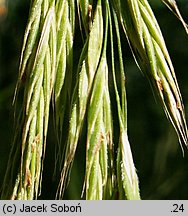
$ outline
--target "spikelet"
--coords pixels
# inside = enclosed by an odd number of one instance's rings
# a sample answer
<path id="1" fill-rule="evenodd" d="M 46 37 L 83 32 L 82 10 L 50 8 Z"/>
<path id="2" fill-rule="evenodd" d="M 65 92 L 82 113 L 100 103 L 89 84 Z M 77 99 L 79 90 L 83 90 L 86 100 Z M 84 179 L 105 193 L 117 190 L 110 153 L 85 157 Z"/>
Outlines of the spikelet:
<path id="1" fill-rule="evenodd" d="M 176 131 L 181 145 L 184 144 L 187 146 L 187 127 L 185 118 L 184 107 L 181 95 L 176 78 L 173 66 L 168 53 L 163 37 L 157 22 L 147 0 L 127 0 L 123 1 L 119 0 L 117 2 L 118 11 L 120 11 L 119 16 L 130 45 L 134 56 L 140 69 L 144 72 L 148 79 L 154 92 L 159 98 L 162 103 L 163 108 L 167 116 L 170 120 Z"/>
<path id="2" fill-rule="evenodd" d="M 54 1 L 47 2 L 39 0 L 35 0 L 32 4 L 24 38 L 23 46 L 20 64 L 20 71 L 18 79 L 17 88 L 24 82 L 24 95 L 21 113 L 21 118 L 17 119 L 18 130 L 15 130 L 15 138 L 12 149 L 4 182 L 4 185 L 2 194 L 2 198 L 7 199 L 15 199 L 28 200 L 36 198 L 40 192 L 40 186 L 43 167 L 43 162 L 45 150 L 47 131 L 48 126 L 49 108 L 53 85 L 54 85 L 55 73 L 56 49 L 55 12 Z"/>
<path id="3" fill-rule="evenodd" d="M 91 30 L 86 39 L 81 53 L 78 67 L 76 84 L 74 88 L 71 104 L 71 109 L 69 125 L 68 137 L 67 139 L 65 155 L 63 164 L 63 168 L 61 174 L 61 179 L 57 193 L 57 196 L 61 198 L 63 194 L 66 182 L 75 154 L 78 142 L 79 137 L 81 132 L 86 111 L 88 100 L 93 82 L 99 62 L 100 58 L 103 40 L 103 22 L 102 15 L 101 0 L 98 1 L 94 15 L 93 22 Z"/>
<path id="4" fill-rule="evenodd" d="M 56 22 L 57 42 L 56 40 L 57 45 L 57 49 L 56 72 L 56 76 L 53 95 L 54 120 L 54 124 L 57 138 L 56 157 L 56 164 L 59 167 L 61 167 L 64 145 L 65 143 L 62 142 L 63 130 L 65 126 L 65 115 L 69 116 L 69 111 L 71 100 L 72 81 L 73 73 L 73 47 L 75 19 L 75 5 L 74 0 L 57 0 L 55 9 L 56 15 Z M 56 167 L 55 165 L 54 174 L 56 174 Z"/>

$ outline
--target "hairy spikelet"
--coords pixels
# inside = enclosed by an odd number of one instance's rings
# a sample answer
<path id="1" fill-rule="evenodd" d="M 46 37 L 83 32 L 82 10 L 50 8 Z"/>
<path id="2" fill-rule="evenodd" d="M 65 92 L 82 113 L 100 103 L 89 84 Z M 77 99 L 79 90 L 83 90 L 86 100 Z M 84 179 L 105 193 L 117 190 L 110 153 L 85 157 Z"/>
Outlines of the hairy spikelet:
<path id="1" fill-rule="evenodd" d="M 161 32 L 153 13 L 147 1 L 148 0 L 138 0 L 123 1 L 118 0 L 120 1 L 116 1 L 121 21 L 135 58 L 141 70 L 144 72 L 148 79 L 154 92 L 159 98 L 162 103 L 163 108 L 168 118 L 169 118 L 177 133 L 181 144 L 187 145 L 187 128 L 185 118 L 184 108 L 180 92 L 173 67 Z"/>
<path id="2" fill-rule="evenodd" d="M 104 125 L 103 118 L 103 102 L 105 89 L 105 85 L 107 85 L 106 79 L 108 74 L 108 71 L 106 55 L 106 42 L 104 45 L 102 57 L 101 57 L 98 69 L 97 69 L 92 90 L 91 96 L 88 109 L 88 114 L 87 118 L 88 124 L 87 130 L 86 157 L 86 199 L 94 200 L 103 198 L 103 187 L 106 183 L 107 177 L 107 157 L 106 159 L 107 153 L 107 143 Z"/>
<path id="3" fill-rule="evenodd" d="M 69 128 L 67 143 L 62 173 L 61 177 L 62 176 L 59 189 L 60 189 L 60 197 L 63 190 L 64 186 L 70 168 L 73 161 L 79 137 L 81 132 L 86 111 L 86 107 L 96 71 L 99 61 L 101 53 L 103 38 L 103 25 L 102 14 L 101 1 L 99 0 L 95 11 L 93 23 L 91 31 L 86 40 L 80 57 L 77 75 L 76 85 L 74 89 L 73 96 L 71 104 L 71 110 Z"/>
<path id="4" fill-rule="evenodd" d="M 118 48 L 118 53 L 119 71 L 115 67 L 114 50 L 113 46 L 114 42 L 113 43 L 114 38 L 112 28 L 110 32 L 111 42 L 111 55 L 112 69 L 113 79 L 115 91 L 117 108 L 118 112 L 119 128 L 120 126 L 119 135 L 119 139 L 117 153 L 118 151 L 117 158 L 117 183 L 119 195 L 119 199 L 139 200 L 140 198 L 139 188 L 138 183 L 138 179 L 131 152 L 130 144 L 129 144 L 127 132 L 127 105 L 125 85 L 125 74 L 124 70 L 122 54 L 121 45 L 121 41 L 118 23 L 117 15 L 112 8 L 112 11 L 116 33 Z M 118 80 L 118 76 L 119 78 L 120 88 L 119 92 L 117 86 Z"/>
<path id="5" fill-rule="evenodd" d="M 55 81 L 53 99 L 54 113 L 54 117 L 55 129 L 57 137 L 56 159 L 56 163 L 61 167 L 62 159 L 63 155 L 63 151 L 65 143 L 63 143 L 62 138 L 66 139 L 66 136 L 63 137 L 63 129 L 65 126 L 65 115 L 69 115 L 69 112 L 71 100 L 71 91 L 73 72 L 73 47 L 75 19 L 75 9 L 74 0 L 69 0 L 65 1 L 59 0 L 56 3 L 56 22 L 57 42 L 56 40 L 57 45 L 57 49 L 56 72 L 56 77 Z M 54 175 L 56 171 L 54 168 Z"/>
<path id="6" fill-rule="evenodd" d="M 55 13 L 53 1 L 49 1 L 49 3 L 35 0 L 31 6 L 30 17 L 26 29 L 23 46 L 20 67 L 20 72 L 17 86 L 19 87 L 22 81 L 24 84 L 24 96 L 21 114 L 21 125 L 18 118 L 18 128 L 20 129 L 15 131 L 15 141 L 12 149 L 17 148 L 16 155 L 13 149 L 12 151 L 4 183 L 6 185 L 1 197 L 15 199 L 32 199 L 37 197 L 39 193 L 39 187 L 41 179 L 43 166 L 43 156 L 44 156 L 49 114 L 49 106 L 52 90 L 54 83 L 55 74 L 56 48 Z M 16 167 L 17 175 L 15 172 L 16 181 L 12 175 L 12 163 L 15 165 L 14 162 L 18 163 L 18 170 Z M 12 182 L 13 188 L 7 189 L 10 180 Z M 20 146 L 21 156 L 19 153 L 19 147 L 14 146 Z M 20 163 L 16 161 L 21 157 Z"/>

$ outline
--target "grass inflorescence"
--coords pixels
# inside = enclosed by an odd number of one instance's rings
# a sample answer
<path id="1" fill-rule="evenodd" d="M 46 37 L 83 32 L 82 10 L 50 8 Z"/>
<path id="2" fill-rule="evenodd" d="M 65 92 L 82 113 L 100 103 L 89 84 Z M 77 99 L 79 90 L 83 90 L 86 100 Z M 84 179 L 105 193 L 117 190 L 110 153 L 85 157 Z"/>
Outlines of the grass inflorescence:
<path id="1" fill-rule="evenodd" d="M 140 199 L 139 184 L 128 137 L 127 116 L 126 81 L 122 48 L 123 39 L 119 28 L 123 28 L 135 59 L 139 67 L 147 77 L 155 94 L 160 100 L 163 108 L 175 129 L 178 135 L 181 144 L 187 144 L 187 131 L 183 103 L 173 67 L 159 26 L 147 0 L 67 0 L 33 0 L 31 6 L 28 21 L 25 32 L 20 62 L 19 74 L 15 94 L 15 104 L 23 85 L 23 97 L 22 106 L 17 122 L 13 144 L 4 181 L 1 197 L 5 199 L 36 199 L 40 195 L 44 157 L 45 157 L 46 141 L 50 108 L 50 102 L 52 102 L 54 125 L 56 134 L 55 145 L 56 158 L 54 166 L 54 175 L 59 172 L 60 178 L 56 198 L 62 199 L 67 185 L 78 145 L 82 145 L 85 149 L 85 175 L 82 196 L 89 200 L 116 199 L 125 199 L 136 200 Z M 77 51 L 76 37 L 82 37 L 81 51 Z M 82 139 L 83 126 L 86 130 L 85 139 Z M 115 108 L 111 105 L 115 103 Z"/>

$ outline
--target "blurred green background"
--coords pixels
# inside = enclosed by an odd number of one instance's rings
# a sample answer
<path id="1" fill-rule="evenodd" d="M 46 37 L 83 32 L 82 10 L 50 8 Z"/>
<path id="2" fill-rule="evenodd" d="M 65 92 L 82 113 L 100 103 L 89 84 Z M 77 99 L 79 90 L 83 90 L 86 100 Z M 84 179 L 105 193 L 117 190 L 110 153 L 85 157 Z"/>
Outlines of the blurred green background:
<path id="1" fill-rule="evenodd" d="M 128 114 L 128 132 L 136 168 L 139 177 L 141 194 L 142 199 L 188 199 L 188 151 L 185 150 L 184 158 L 176 135 L 172 127 L 164 114 L 162 109 L 153 96 L 153 94 L 148 82 L 138 69 L 135 64 L 127 43 L 125 40 L 124 48 L 125 66 L 127 82 Z M 30 0 L 0 0 L 0 187 L 1 187 L 7 164 L 8 157 L 11 146 L 14 120 L 12 103 L 16 81 L 18 74 L 19 61 L 23 37 L 28 15 Z M 150 0 L 153 9 L 160 25 L 162 31 L 174 66 L 181 91 L 184 101 L 187 120 L 188 117 L 188 37 L 179 21 L 167 8 L 160 0 Z M 59 177 L 57 176 L 52 178 L 54 167 L 55 155 L 54 150 L 55 140 L 52 119 L 49 124 L 49 129 L 46 156 L 44 168 L 43 183 L 41 199 L 54 199 Z M 70 199 L 80 199 L 83 181 L 84 163 L 84 155 L 80 146 L 77 157 L 74 163 L 73 170 L 65 198 Z M 188 0 L 179 0 L 177 3 L 186 21 L 188 22 Z"/>

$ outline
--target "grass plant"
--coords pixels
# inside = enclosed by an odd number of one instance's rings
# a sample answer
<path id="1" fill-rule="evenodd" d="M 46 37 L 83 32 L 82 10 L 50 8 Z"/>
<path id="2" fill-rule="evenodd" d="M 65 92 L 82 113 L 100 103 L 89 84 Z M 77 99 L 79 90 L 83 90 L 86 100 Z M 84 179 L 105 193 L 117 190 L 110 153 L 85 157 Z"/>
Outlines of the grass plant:
<path id="1" fill-rule="evenodd" d="M 147 0 L 40 0 L 33 0 L 30 7 L 30 11 L 23 42 L 17 86 L 16 86 L 14 103 L 16 104 L 19 97 L 23 97 L 21 108 L 15 129 L 15 134 L 2 190 L 1 199 L 19 199 L 23 200 L 36 199 L 40 195 L 43 166 L 45 155 L 50 107 L 52 108 L 56 138 L 54 144 L 56 155 L 56 164 L 54 164 L 54 175 L 60 175 L 59 184 L 57 188 L 56 199 L 62 199 L 71 174 L 71 170 L 78 145 L 82 145 L 85 150 L 85 175 L 82 196 L 88 200 L 119 199 L 140 200 L 140 194 L 139 183 L 128 137 L 127 115 L 126 80 L 124 66 L 125 62 L 122 51 L 122 44 L 126 37 L 131 48 L 133 55 L 138 66 L 148 79 L 155 96 L 160 102 L 166 114 L 176 131 L 181 145 L 187 145 L 187 129 L 183 102 L 176 78 L 174 69 L 159 26 L 152 10 Z M 187 27 L 180 14 L 175 1 L 168 1 L 163 1 L 171 8 L 181 21 L 187 30 Z M 82 37 L 81 49 L 79 51 L 76 37 Z M 120 34 L 122 28 L 125 37 Z M 86 131 L 83 138 L 84 127 Z"/>

